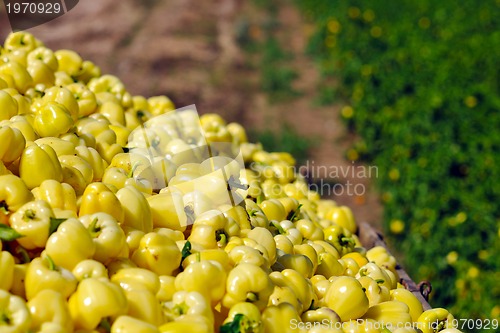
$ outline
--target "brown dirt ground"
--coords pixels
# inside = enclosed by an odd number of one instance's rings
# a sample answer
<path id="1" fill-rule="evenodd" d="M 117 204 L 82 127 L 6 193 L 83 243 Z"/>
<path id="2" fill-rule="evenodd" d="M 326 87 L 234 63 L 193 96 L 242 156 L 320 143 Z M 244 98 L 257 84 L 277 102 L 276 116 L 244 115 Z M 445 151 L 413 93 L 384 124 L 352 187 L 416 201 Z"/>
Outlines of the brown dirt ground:
<path id="1" fill-rule="evenodd" d="M 82 1 L 69 13 L 53 21 L 28 30 L 54 49 L 65 48 L 72 49 L 101 66 L 103 72 L 116 75 L 122 79 L 131 93 L 149 96 L 164 94 L 168 96 L 179 106 L 195 104 L 200 113 L 216 112 L 221 114 L 229 121 L 239 121 L 249 128 L 266 128 L 277 129 L 285 123 L 292 125 L 298 133 L 306 137 L 320 138 L 310 153 L 309 164 L 315 166 L 310 170 L 315 181 L 333 182 L 344 186 L 344 195 L 329 195 L 337 202 L 351 207 L 357 220 L 369 222 L 379 228 L 382 215 L 382 207 L 372 185 L 372 179 L 351 175 L 352 167 L 360 165 L 352 163 L 345 158 L 345 151 L 356 138 L 348 133 L 340 120 L 340 105 L 318 107 L 312 104 L 320 77 L 314 62 L 304 54 L 310 27 L 294 6 L 285 1 L 280 5 L 277 19 L 280 23 L 277 33 L 280 41 L 294 56 L 289 62 L 298 75 L 293 87 L 302 93 L 299 97 L 273 104 L 260 88 L 260 71 L 249 63 L 248 55 L 236 43 L 236 27 L 244 20 L 259 22 L 263 16 L 262 10 L 255 6 L 252 1 L 236 0 L 199 1 L 193 0 L 146 1 L 132 0 L 113 1 L 103 0 L 99 1 Z M 0 14 L 0 39 L 4 40 L 9 31 L 6 15 L 2 6 Z M 357 189 L 367 189 L 364 195 L 348 195 L 346 189 L 348 180 L 352 186 L 359 184 Z M 349 171 L 347 176 L 335 175 L 335 171 Z M 258 38 L 258 26 L 255 32 Z"/>

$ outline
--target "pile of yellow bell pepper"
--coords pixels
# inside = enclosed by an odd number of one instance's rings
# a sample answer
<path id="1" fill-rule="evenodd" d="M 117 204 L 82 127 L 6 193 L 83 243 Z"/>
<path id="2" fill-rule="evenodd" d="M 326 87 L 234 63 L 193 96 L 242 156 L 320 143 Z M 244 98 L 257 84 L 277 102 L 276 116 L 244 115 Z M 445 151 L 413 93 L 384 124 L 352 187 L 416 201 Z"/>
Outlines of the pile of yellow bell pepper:
<path id="1" fill-rule="evenodd" d="M 144 97 L 131 95 L 118 77 L 101 74 L 99 67 L 70 50 L 51 50 L 28 32 L 9 34 L 0 51 L 0 332 L 23 333 L 69 333 L 266 332 L 425 332 L 460 332 L 453 327 L 453 315 L 441 308 L 424 311 L 419 300 L 399 283 L 395 259 L 383 248 L 364 249 L 356 235 L 357 228 L 350 209 L 309 190 L 305 179 L 294 170 L 295 160 L 289 154 L 265 152 L 259 144 L 249 143 L 244 128 L 236 123 L 228 123 L 216 114 L 197 115 L 193 108 L 175 112 L 173 103 L 166 96 Z"/>

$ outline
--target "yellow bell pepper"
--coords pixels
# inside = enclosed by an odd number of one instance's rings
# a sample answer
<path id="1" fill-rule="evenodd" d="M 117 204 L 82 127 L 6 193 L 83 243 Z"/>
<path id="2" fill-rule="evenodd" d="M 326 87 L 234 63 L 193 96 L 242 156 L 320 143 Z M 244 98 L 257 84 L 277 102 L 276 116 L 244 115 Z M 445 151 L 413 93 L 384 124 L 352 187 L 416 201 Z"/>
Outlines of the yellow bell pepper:
<path id="1" fill-rule="evenodd" d="M 343 274 L 344 270 L 343 266 L 341 264 L 331 253 L 327 252 L 322 252 L 318 254 L 318 265 L 315 273 L 321 275 L 325 276 L 327 278 L 334 276 L 338 276 Z"/>
<path id="2" fill-rule="evenodd" d="M 102 263 L 95 260 L 90 259 L 86 259 L 81 261 L 73 268 L 72 273 L 78 281 L 88 278 L 108 278 L 108 273 L 107 269 Z"/>
<path id="3" fill-rule="evenodd" d="M 131 256 L 131 260 L 140 267 L 152 270 L 154 272 L 159 275 L 171 275 L 180 265 L 182 256 L 180 251 L 175 242 L 168 237 L 159 233 L 152 232 L 144 235 L 140 242 L 139 248 L 134 251 Z"/>
<path id="4" fill-rule="evenodd" d="M 360 252 L 350 252 L 350 253 L 343 255 L 341 259 L 351 258 L 352 259 L 357 263 L 359 267 L 361 267 L 365 265 L 369 262 L 365 255 L 366 254 L 364 254 Z M 358 250 L 363 251 L 364 248 L 355 248 L 355 250 Z"/>
<path id="5" fill-rule="evenodd" d="M 6 291 L 0 289 L 0 328 L 3 332 L 14 333 L 21 333 L 28 332 L 31 322 L 31 316 L 25 301 L 21 297 L 13 295 Z"/>
<path id="6" fill-rule="evenodd" d="M 44 248 L 47 241 L 51 227 L 51 221 L 54 217 L 54 213 L 48 203 L 42 200 L 35 200 L 27 203 L 10 216 L 10 223 L 11 227 L 24 236 L 17 240 L 20 245 L 27 249 Z"/>
<path id="7" fill-rule="evenodd" d="M 41 137 L 57 137 L 62 134 L 66 133 L 73 127 L 74 123 L 72 116 L 66 107 L 59 103 L 55 102 L 48 102 L 48 103 L 41 105 L 35 116 L 33 126 L 36 133 Z"/>
<path id="8" fill-rule="evenodd" d="M 355 246 L 355 240 L 351 237 L 351 233 L 346 229 L 339 225 L 334 224 L 324 229 L 324 239 L 335 247 L 336 250 L 342 255 L 352 252 Z"/>
<path id="9" fill-rule="evenodd" d="M 9 213 L 15 212 L 22 206 L 33 199 L 33 195 L 29 190 L 24 182 L 18 177 L 14 175 L 0 175 L 0 208 L 4 210 L 4 212 Z"/>
<path id="10" fill-rule="evenodd" d="M 101 69 L 92 62 L 87 60 L 82 61 L 81 70 L 76 76 L 76 79 L 86 84 L 92 79 L 101 76 Z"/>
<path id="11" fill-rule="evenodd" d="M 1 126 L 0 129 L 0 161 L 7 165 L 18 159 L 21 155 L 26 145 L 26 141 L 22 133 L 19 129 L 5 126 Z"/>
<path id="12" fill-rule="evenodd" d="M 374 263 L 368 263 L 360 268 L 356 276 L 358 278 L 362 276 L 366 276 L 370 277 L 382 286 L 386 287 L 389 290 L 393 289 L 392 286 L 392 281 L 384 269 L 380 267 Z"/>
<path id="13" fill-rule="evenodd" d="M 262 320 L 264 328 L 264 332 L 269 333 L 277 333 L 306 332 L 300 329 L 300 323 L 302 323 L 301 319 L 295 308 L 291 304 L 287 303 L 281 303 L 276 306 L 270 306 L 264 309 L 262 313 Z"/>
<path id="14" fill-rule="evenodd" d="M 10 120 L 6 120 L 0 121 L 0 126 L 5 126 L 18 129 L 23 135 L 26 141 L 35 141 L 38 137 L 33 128 L 32 121 L 34 119 L 34 115 L 28 114 L 19 115 L 13 116 Z"/>
<path id="15" fill-rule="evenodd" d="M 293 254 L 293 249 L 294 245 L 291 241 L 287 236 L 282 234 L 279 234 L 274 236 L 274 240 L 275 240 L 278 259 L 282 256 L 286 254 Z"/>
<path id="16" fill-rule="evenodd" d="M 117 285 L 111 282 L 107 279 L 99 278 L 88 278 L 80 281 L 75 292 L 70 297 L 68 302 L 71 315 L 76 329 L 95 329 L 104 318 L 126 314 L 127 310 L 127 299 L 123 290 Z"/>
<path id="17" fill-rule="evenodd" d="M 24 299 L 26 299 L 25 287 L 25 283 L 24 283 L 27 270 L 29 266 L 29 263 L 25 263 L 23 264 L 16 264 L 14 265 L 13 276 L 13 282 L 11 287 L 10 290 L 11 293 L 20 297 Z"/>
<path id="18" fill-rule="evenodd" d="M 77 209 L 76 198 L 76 194 L 74 190 L 70 185 L 66 183 L 62 183 L 52 179 L 49 179 L 42 182 L 39 187 L 33 188 L 32 192 L 36 200 L 43 200 L 49 204 L 52 209 L 68 210 L 76 213 Z"/>
<path id="19" fill-rule="evenodd" d="M 247 233 L 246 238 L 253 240 L 262 246 L 265 250 L 265 255 L 269 261 L 271 266 L 276 260 L 276 244 L 274 240 L 273 236 L 269 230 L 263 227 L 256 227 Z"/>
<path id="20" fill-rule="evenodd" d="M 352 212 L 350 208 L 346 206 L 337 206 L 333 207 L 326 213 L 325 218 L 330 220 L 336 224 L 341 226 L 345 228 L 352 233 L 355 233 L 357 230 L 357 226 L 354 219 Z"/>
<path id="21" fill-rule="evenodd" d="M 154 227 L 163 227 L 181 231 L 181 232 L 185 231 L 188 224 L 188 219 L 184 210 L 184 204 L 182 198 L 182 192 L 173 190 L 168 190 L 170 191 L 159 193 L 159 194 L 148 197 L 147 200 L 150 206 L 153 220 Z"/>
<path id="22" fill-rule="evenodd" d="M 390 300 L 394 300 L 402 302 L 406 304 L 409 308 L 409 312 L 412 318 L 412 322 L 416 322 L 421 314 L 423 313 L 423 308 L 422 304 L 418 298 L 410 291 L 406 289 L 400 288 L 390 290 Z"/>
<path id="23" fill-rule="evenodd" d="M 18 111 L 18 104 L 16 100 L 8 93 L 6 91 L 0 90 L 0 104 L 2 107 L 0 111 L 0 120 L 8 120 L 14 116 L 17 115 Z"/>
<path id="24" fill-rule="evenodd" d="M 226 282 L 226 293 L 223 298 L 222 303 L 224 307 L 229 308 L 239 302 L 245 301 L 253 303 L 261 310 L 265 308 L 268 302 L 269 297 L 272 293 L 274 288 L 272 281 L 264 270 L 256 265 L 248 264 L 240 264 L 232 269 L 229 273 Z"/>
<path id="25" fill-rule="evenodd" d="M 100 212 L 106 213 L 115 218 L 117 222 L 122 223 L 124 219 L 124 212 L 121 203 L 111 189 L 103 183 L 95 182 L 87 186 L 82 196 L 79 212 L 79 216 L 82 216 Z"/>
<path id="26" fill-rule="evenodd" d="M 293 292 L 299 302 L 299 306 L 302 307 L 298 309 L 299 314 L 303 312 L 310 308 L 311 304 L 314 300 L 314 293 L 312 284 L 309 279 L 305 278 L 302 274 L 297 271 L 293 269 L 285 269 L 280 272 L 272 272 L 269 276 L 271 280 L 276 286 L 289 287 Z"/>
<path id="27" fill-rule="evenodd" d="M 14 61 L 11 61 L 0 66 L 0 75 L 11 79 L 14 84 L 13 87 L 21 93 L 24 94 L 28 89 L 32 87 L 33 83 L 33 80 L 26 68 Z"/>
<path id="28" fill-rule="evenodd" d="M 128 305 L 126 314 L 130 316 L 146 322 L 158 327 L 159 326 L 166 322 L 162 307 L 159 301 L 151 291 L 147 289 L 126 289 L 124 291 Z"/>
<path id="29" fill-rule="evenodd" d="M 228 254 L 229 259 L 229 263 L 233 266 L 240 265 L 238 264 L 244 263 L 253 264 L 262 268 L 266 270 L 269 268 L 269 263 L 266 258 L 264 258 L 260 252 L 256 249 L 249 246 L 243 245 L 233 247 Z"/>
<path id="30" fill-rule="evenodd" d="M 128 250 L 125 233 L 113 216 L 106 213 L 99 212 L 94 214 L 84 215 L 79 218 L 82 224 L 85 226 L 92 237 L 95 244 L 95 252 L 92 258 L 105 264 L 111 260 L 121 255 L 125 251 L 128 255 Z"/>
<path id="31" fill-rule="evenodd" d="M 249 199 L 245 199 L 245 205 L 248 215 L 250 218 L 250 222 L 252 227 L 260 227 L 267 228 L 269 224 L 268 218 L 267 217 L 259 206 L 253 201 Z"/>
<path id="32" fill-rule="evenodd" d="M 122 206 L 124 211 L 124 218 L 122 226 L 126 226 L 137 229 L 146 233 L 153 231 L 153 220 L 150 206 L 143 193 L 142 193 L 136 188 L 132 186 L 126 186 L 115 193 Z"/>
<path id="33" fill-rule="evenodd" d="M 366 256 L 368 260 L 375 263 L 380 267 L 386 268 L 390 270 L 396 274 L 396 260 L 394 256 L 390 255 L 386 248 L 382 246 L 376 246 L 366 251 Z"/>
<path id="34" fill-rule="evenodd" d="M 301 318 L 304 323 L 309 323 L 316 324 L 314 326 L 324 326 L 328 328 L 336 327 L 342 327 L 338 324 L 340 324 L 340 317 L 331 309 L 327 307 L 320 307 L 314 310 L 309 310 L 302 313 Z"/>
<path id="35" fill-rule="evenodd" d="M 322 229 L 320 225 L 310 220 L 304 219 L 299 219 L 295 224 L 296 227 L 305 239 L 312 240 L 323 240 L 324 238 L 324 234 Z"/>
<path id="36" fill-rule="evenodd" d="M 123 268 L 119 270 L 111 276 L 111 281 L 118 284 L 125 290 L 147 290 L 156 295 L 160 289 L 160 280 L 157 274 L 151 271 L 141 268 L 131 267 L 129 268 Z"/>
<path id="37" fill-rule="evenodd" d="M 66 86 L 65 88 L 72 93 L 78 105 L 78 117 L 84 117 L 94 113 L 97 107 L 97 103 L 96 99 L 95 94 L 82 83 L 74 83 Z"/>
<path id="38" fill-rule="evenodd" d="M 357 319 L 363 316 L 369 308 L 369 301 L 364 292 L 360 283 L 355 278 L 346 276 L 341 276 L 334 279 L 327 291 L 325 298 L 326 305 L 337 313 L 340 317 L 342 321 L 347 321 L 353 319 Z"/>
<path id="39" fill-rule="evenodd" d="M 206 317 L 202 316 L 192 315 L 185 315 L 180 317 L 175 321 L 169 322 L 159 327 L 160 333 L 173 333 L 196 332 L 213 333 L 214 331 L 213 323 L 209 321 Z"/>
<path id="40" fill-rule="evenodd" d="M 117 155 L 124 152 L 122 146 L 116 143 L 110 143 L 103 141 L 102 142 L 100 138 L 96 138 L 96 149 L 101 156 L 107 163 L 111 163 L 112 159 Z M 113 131 L 113 134 L 116 138 L 116 133 L 115 135 Z"/>
<path id="41" fill-rule="evenodd" d="M 230 308 L 228 315 L 220 329 L 221 333 L 241 332 L 254 333 L 264 333 L 264 329 L 260 310 L 252 303 L 245 302 L 237 303 Z"/>
<path id="42" fill-rule="evenodd" d="M 45 251 L 57 265 L 65 268 L 72 271 L 76 265 L 83 260 L 92 258 L 96 250 L 96 246 L 90 234 L 83 224 L 77 218 L 70 218 L 64 222 L 58 227 L 57 231 L 50 235 L 47 241 Z M 64 248 L 64 252 L 60 250 Z"/>
<path id="43" fill-rule="evenodd" d="M 177 291 L 175 287 L 175 283 L 176 277 L 173 276 L 161 275 L 159 276 L 160 286 L 160 287 L 156 295 L 156 297 L 160 302 L 164 302 L 171 301 L 174 293 Z"/>
<path id="44" fill-rule="evenodd" d="M 54 261 L 47 255 L 36 258 L 32 260 L 28 267 L 25 280 L 26 298 L 29 300 L 33 299 L 41 290 L 50 289 L 60 292 L 64 298 L 68 298 L 74 291 L 76 289 L 77 281 L 73 274 L 64 268 L 55 265 Z"/>
<path id="45" fill-rule="evenodd" d="M 240 230 L 238 224 L 230 217 L 224 216 L 222 212 L 214 209 L 205 212 L 196 217 L 193 227 L 193 230 L 198 229 L 199 226 L 207 226 L 212 227 L 205 229 L 210 239 L 200 239 L 195 237 L 191 237 L 193 234 L 188 239 L 194 243 L 203 244 L 213 243 L 214 240 L 220 248 L 221 247 L 225 246 L 230 237 L 239 235 Z"/>
<path id="46" fill-rule="evenodd" d="M 417 320 L 417 327 L 424 333 L 429 333 L 440 332 L 445 329 L 449 328 L 453 328 L 454 316 L 445 309 L 443 308 L 432 308 L 434 309 L 427 310 L 422 313 Z"/>
<path id="47" fill-rule="evenodd" d="M 45 90 L 41 102 L 42 105 L 47 104 L 53 102 L 58 103 L 66 109 L 70 115 L 73 121 L 77 121 L 79 117 L 79 105 L 75 97 L 72 92 L 65 87 L 54 86 Z"/>
<path id="48" fill-rule="evenodd" d="M 211 260 L 203 260 L 201 261 L 192 263 L 184 269 L 185 270 L 177 275 L 175 281 L 175 288 L 180 291 L 182 290 L 190 292 L 195 291 L 201 294 L 214 305 L 221 300 L 225 293 L 225 286 L 227 275 L 223 267 L 219 262 Z"/>
<path id="49" fill-rule="evenodd" d="M 206 318 L 206 322 L 214 323 L 214 316 L 209 302 L 201 293 L 194 291 L 189 292 L 184 290 L 178 291 L 173 294 L 172 301 L 163 303 L 164 314 L 170 321 L 181 320 L 183 316 L 200 316 Z"/>
<path id="50" fill-rule="evenodd" d="M 19 171 L 20 178 L 23 180 L 28 188 L 32 189 L 40 185 L 45 179 L 53 179 L 61 182 L 63 178 L 61 165 L 53 148 L 45 144 L 38 146 L 37 144 L 33 144 L 25 148 L 20 158 Z M 40 168 L 40 164 L 45 167 Z"/>
<path id="51" fill-rule="evenodd" d="M 277 262 L 282 264 L 285 268 L 294 270 L 301 274 L 303 277 L 308 278 L 312 277 L 313 273 L 314 273 L 313 268 L 313 264 L 311 260 L 307 256 L 300 254 L 286 254 L 277 258 Z"/>
<path id="52" fill-rule="evenodd" d="M 88 178 L 86 179 L 82 172 L 75 167 L 68 165 L 63 164 L 62 167 L 63 182 L 69 184 L 74 190 L 76 195 L 80 198 L 89 183 L 88 182 Z"/>
<path id="53" fill-rule="evenodd" d="M 57 291 L 49 289 L 42 290 L 33 298 L 27 303 L 32 319 L 31 324 L 31 330 L 37 331 L 43 331 L 42 327 L 49 323 L 56 324 L 68 332 L 73 332 L 73 322 L 70 314 L 68 305 L 65 298 Z"/>
<path id="54" fill-rule="evenodd" d="M 126 315 L 122 315 L 117 318 L 112 324 L 110 333 L 160 333 L 156 326 L 139 319 Z"/>
<path id="55" fill-rule="evenodd" d="M 226 217 L 230 217 L 234 219 L 238 225 L 240 229 L 241 230 L 250 229 L 252 228 L 251 224 L 250 219 L 247 212 L 244 207 L 239 205 L 235 206 L 231 205 L 224 205 L 217 208 L 222 211 Z"/>
<path id="56" fill-rule="evenodd" d="M 107 162 L 102 158 L 96 149 L 89 147 L 80 145 L 75 148 L 76 155 L 85 160 L 92 168 L 93 172 L 93 176 L 92 180 L 95 182 L 102 180 L 105 170 L 107 166 Z"/>
<path id="57" fill-rule="evenodd" d="M 279 234 L 282 234 L 289 238 L 292 243 L 292 244 L 296 245 L 297 244 L 301 244 L 303 239 L 302 235 L 299 230 L 295 228 L 295 224 L 288 220 L 284 220 L 280 222 L 274 221 L 272 219 L 271 224 L 276 230 Z"/>
<path id="58" fill-rule="evenodd" d="M 136 188 L 142 192 L 148 194 L 152 194 L 152 186 L 150 182 L 146 179 L 142 178 L 138 178 L 132 177 L 132 173 L 118 167 L 108 167 L 104 172 L 102 179 L 103 183 L 111 184 L 115 186 L 119 189 L 123 188 L 126 186 L 132 186 Z"/>
<path id="59" fill-rule="evenodd" d="M 409 313 L 409 309 L 407 305 L 401 302 L 397 301 L 387 301 L 385 302 L 379 303 L 370 307 L 363 317 L 365 319 L 372 319 L 380 323 L 381 323 L 389 329 L 400 327 L 404 327 L 404 326 L 412 323 L 411 317 Z"/>
<path id="60" fill-rule="evenodd" d="M 269 298 L 267 306 L 276 306 L 282 303 L 287 303 L 293 306 L 298 313 L 302 309 L 302 305 L 296 296 L 291 288 L 287 286 L 279 286 L 275 285 L 272 293 Z"/>
<path id="61" fill-rule="evenodd" d="M 207 260 L 215 261 L 222 265 L 222 266 L 227 273 L 232 267 L 229 258 L 228 254 L 225 250 L 221 249 L 206 249 L 208 250 L 203 250 L 199 252 L 191 253 L 185 253 L 188 254 L 184 258 L 182 262 L 182 269 L 186 269 L 190 265 L 196 262 Z"/>
<path id="62" fill-rule="evenodd" d="M 370 307 L 380 303 L 385 302 L 390 300 L 390 294 L 388 289 L 384 286 L 379 283 L 380 281 L 375 280 L 368 276 L 362 276 L 357 278 L 363 287 L 366 295 L 369 301 L 369 305 Z"/>
<path id="63" fill-rule="evenodd" d="M 274 220 L 279 222 L 285 220 L 287 216 L 287 211 L 286 213 L 285 208 L 281 202 L 276 199 L 270 199 L 264 201 L 259 205 L 262 210 L 269 220 Z"/>
<path id="64" fill-rule="evenodd" d="M 79 54 L 71 50 L 62 49 L 54 52 L 54 54 L 58 61 L 58 70 L 66 72 L 69 76 L 75 76 L 80 73 L 82 69 L 82 65 L 83 61 Z"/>
<path id="65" fill-rule="evenodd" d="M 14 258 L 9 252 L 5 251 L 1 251 L 0 254 L 0 289 L 6 290 L 10 290 L 13 285 L 14 281 L 14 271 L 15 263 Z"/>

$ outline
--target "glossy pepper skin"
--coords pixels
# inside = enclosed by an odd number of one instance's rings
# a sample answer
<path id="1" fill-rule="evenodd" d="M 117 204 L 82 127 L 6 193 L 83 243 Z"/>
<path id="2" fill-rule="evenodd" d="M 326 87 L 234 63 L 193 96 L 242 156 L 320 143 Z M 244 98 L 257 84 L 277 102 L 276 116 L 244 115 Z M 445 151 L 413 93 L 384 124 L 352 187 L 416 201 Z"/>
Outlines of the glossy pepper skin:
<path id="1" fill-rule="evenodd" d="M 4 331 L 10 333 L 23 333 L 29 330 L 31 322 L 31 316 L 25 301 L 21 297 L 13 295 L 6 291 L 0 289 L 0 328 Z"/>
<path id="2" fill-rule="evenodd" d="M 42 182 L 39 187 L 32 189 L 32 192 L 36 200 L 42 200 L 48 203 L 52 209 L 57 209 L 63 211 L 70 211 L 76 214 L 77 211 L 76 194 L 72 186 L 66 183 L 62 183 L 52 179 L 49 179 Z"/>
<path id="3" fill-rule="evenodd" d="M 41 145 L 33 144 L 25 148 L 20 158 L 19 171 L 20 177 L 25 183 L 28 188 L 32 189 L 40 185 L 45 179 L 53 179 L 60 182 L 63 180 L 62 168 L 54 149 L 48 145 L 44 144 Z M 40 168 L 40 164 L 45 167 Z"/>
<path id="4" fill-rule="evenodd" d="M 5 251 L 1 251 L 0 254 L 0 290 L 10 290 L 13 285 L 14 281 L 14 269 L 15 261 L 13 256 L 9 252 Z"/>
<path id="5" fill-rule="evenodd" d="M 419 317 L 417 321 L 418 328 L 422 330 L 423 333 L 432 333 L 439 332 L 445 329 L 449 328 L 453 328 L 453 322 L 454 316 L 445 309 L 443 308 L 435 308 L 428 310 L 424 311 Z"/>
<path id="6" fill-rule="evenodd" d="M 79 216 L 87 215 L 101 212 L 109 214 L 119 223 L 123 222 L 124 216 L 124 212 L 121 203 L 111 189 L 103 183 L 95 182 L 88 185 L 82 195 L 79 212 Z"/>
<path id="7" fill-rule="evenodd" d="M 123 268 L 119 270 L 114 274 L 110 278 L 112 282 L 119 284 L 124 290 L 147 290 L 154 294 L 157 294 L 160 288 L 160 280 L 157 274 L 146 269 L 133 267 Z"/>
<path id="8" fill-rule="evenodd" d="M 369 305 L 369 301 L 364 292 L 360 283 L 355 278 L 346 276 L 341 276 L 334 279 L 327 291 L 325 298 L 326 305 L 337 313 L 340 317 L 342 321 L 347 321 L 353 319 L 357 319 L 364 315 L 368 309 Z"/>
<path id="9" fill-rule="evenodd" d="M 363 318 L 368 319 L 372 319 L 385 324 L 388 327 L 403 327 L 413 322 L 410 315 L 408 306 L 404 303 L 397 301 L 385 301 L 370 307 L 363 317 Z"/>
<path id="10" fill-rule="evenodd" d="M 4 209 L 8 213 L 14 212 L 18 210 L 21 206 L 33 199 L 33 195 L 29 190 L 24 182 L 17 176 L 8 174 L 0 176 L 0 208 Z"/>
<path id="11" fill-rule="evenodd" d="M 301 322 L 301 319 L 295 308 L 289 303 L 281 303 L 275 306 L 270 306 L 264 309 L 262 313 L 262 320 L 264 328 L 264 332 L 275 333 L 280 333 L 305 332 L 305 330 L 298 329 L 298 323 Z"/>
<path id="12" fill-rule="evenodd" d="M 126 237 L 122 229 L 113 216 L 106 213 L 98 213 L 81 216 L 79 219 L 81 223 L 85 226 L 92 237 L 95 244 L 95 252 L 92 258 L 105 264 L 124 253 L 124 256 L 128 256 L 128 247 L 126 241 Z"/>
<path id="13" fill-rule="evenodd" d="M 370 277 L 366 276 L 361 277 L 357 278 L 363 287 L 366 295 L 369 301 L 370 307 L 383 302 L 390 300 L 390 294 L 388 289 Z"/>
<path id="14" fill-rule="evenodd" d="M 50 235 L 47 241 L 45 251 L 53 260 L 56 264 L 69 270 L 73 270 L 77 264 L 86 259 L 90 259 L 93 257 L 96 250 L 96 246 L 90 234 L 83 224 L 77 218 L 69 218 L 58 227 L 57 231 Z M 65 251 L 61 251 L 61 249 L 65 249 Z"/>
<path id="15" fill-rule="evenodd" d="M 113 323 L 111 327 L 111 333 L 160 333 L 157 327 L 151 324 L 139 319 L 126 315 L 122 315 L 117 318 Z"/>
<path id="16" fill-rule="evenodd" d="M 132 261 L 140 267 L 149 269 L 159 275 L 170 275 L 179 267 L 182 257 L 181 252 L 174 241 L 167 236 L 154 232 L 144 234 L 140 242 L 139 248 L 135 250 L 131 256 Z"/>
<path id="17" fill-rule="evenodd" d="M 324 236 L 326 241 L 333 245 L 338 252 L 342 255 L 344 255 L 350 252 L 354 249 L 355 245 L 354 238 L 350 237 L 350 233 L 342 227 L 334 224 L 324 229 Z"/>
<path id="18" fill-rule="evenodd" d="M 170 321 L 180 319 L 184 316 L 188 315 L 195 316 L 200 316 L 206 318 L 207 321 L 213 324 L 214 320 L 214 316 L 209 301 L 200 293 L 196 291 L 176 291 L 172 297 L 172 301 L 163 304 L 164 312 L 166 316 Z"/>
<path id="19" fill-rule="evenodd" d="M 314 299 L 314 295 L 313 287 L 310 281 L 297 271 L 292 269 L 285 269 L 280 272 L 272 272 L 269 276 L 274 285 L 283 287 L 285 286 L 291 289 L 296 297 L 299 303 L 299 308 L 296 310 L 301 313 L 309 309 Z"/>
<path id="20" fill-rule="evenodd" d="M 51 220 L 54 216 L 54 213 L 48 203 L 42 200 L 30 201 L 24 205 L 17 211 L 11 215 L 9 220 L 12 228 L 24 236 L 17 240 L 20 245 L 27 249 L 32 249 L 44 247 L 49 236 L 49 232 L 51 224 Z"/>
<path id="21" fill-rule="evenodd" d="M 263 323 L 261 317 L 261 313 L 259 309 L 253 303 L 245 302 L 240 302 L 232 306 L 229 311 L 226 319 L 225 319 L 221 328 L 221 332 L 236 332 L 255 333 L 264 333 L 264 328 Z M 233 329 L 232 331 L 229 329 Z"/>
<path id="22" fill-rule="evenodd" d="M 8 165 L 18 159 L 21 155 L 25 147 L 26 141 L 21 131 L 16 128 L 5 126 L 0 126 L 0 161 Z"/>
<path id="23" fill-rule="evenodd" d="M 39 108 L 34 120 L 33 127 L 37 134 L 42 137 L 56 137 L 67 132 L 73 126 L 74 122 L 70 113 L 64 105 L 56 102 L 48 102 Z"/>
<path id="24" fill-rule="evenodd" d="M 222 303 L 226 308 L 229 308 L 238 302 L 247 301 L 256 305 L 261 310 L 266 307 L 269 297 L 272 293 L 274 288 L 273 284 L 267 273 L 258 266 L 250 264 L 240 264 L 231 270 L 228 275 L 226 283 L 226 293 L 223 298 Z"/>
<path id="25" fill-rule="evenodd" d="M 225 293 L 225 286 L 227 274 L 223 267 L 219 262 L 210 260 L 204 260 L 197 262 L 195 262 L 186 267 L 184 271 L 178 274 L 175 279 L 175 286 L 177 290 L 192 291 L 198 292 L 208 299 L 213 304 L 215 304 L 221 300 Z"/>
<path id="26" fill-rule="evenodd" d="M 47 326 L 47 323 L 56 324 L 60 327 L 68 332 L 73 331 L 73 322 L 71 317 L 66 299 L 57 291 L 50 289 L 45 289 L 40 291 L 37 295 L 28 302 L 27 305 L 31 314 L 32 321 L 31 324 L 31 329 L 36 332 L 42 329 L 43 326 Z"/>
<path id="27" fill-rule="evenodd" d="M 70 296 L 76 288 L 77 281 L 71 272 L 61 267 L 56 266 L 49 256 L 43 256 L 45 257 L 34 258 L 30 264 L 26 273 L 25 283 L 26 289 L 26 296 L 28 300 L 32 299 L 41 291 L 47 289 L 58 290 L 65 299 Z"/>
<path id="28" fill-rule="evenodd" d="M 71 315 L 76 329 L 95 329 L 99 324 L 103 318 L 125 314 L 127 310 L 127 300 L 123 290 L 119 286 L 104 278 L 90 278 L 80 281 L 76 290 L 70 297 L 68 302 Z"/>
<path id="29" fill-rule="evenodd" d="M 145 198 L 144 194 L 134 187 L 129 185 L 117 191 L 116 195 L 122 206 L 124 211 L 124 220 L 122 225 L 131 227 L 149 234 L 153 229 L 153 223 L 151 209 L 146 198 Z"/>
<path id="30" fill-rule="evenodd" d="M 390 290 L 390 300 L 396 300 L 405 303 L 409 308 L 409 312 L 412 318 L 412 322 L 417 322 L 418 318 L 423 312 L 423 308 L 422 304 L 418 298 L 410 291 L 406 289 L 402 288 L 398 288 Z"/>

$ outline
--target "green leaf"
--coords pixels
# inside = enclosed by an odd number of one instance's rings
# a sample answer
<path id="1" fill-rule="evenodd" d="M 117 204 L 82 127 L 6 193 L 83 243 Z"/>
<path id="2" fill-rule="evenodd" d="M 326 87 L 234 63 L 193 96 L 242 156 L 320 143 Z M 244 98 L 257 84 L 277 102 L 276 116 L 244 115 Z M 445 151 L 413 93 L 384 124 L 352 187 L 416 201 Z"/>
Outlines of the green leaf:
<path id="1" fill-rule="evenodd" d="M 55 218 L 51 217 L 50 220 L 49 235 L 50 235 L 56 231 L 61 224 L 67 220 L 66 218 Z"/>
<path id="2" fill-rule="evenodd" d="M 0 224 L 0 240 L 5 241 L 12 241 L 19 238 L 23 237 L 25 236 L 19 233 L 14 229 L 4 224 Z"/>
<path id="3" fill-rule="evenodd" d="M 241 323 L 244 318 L 244 314 L 236 314 L 233 321 L 225 324 L 220 327 L 220 333 L 239 333 L 240 331 Z"/>
<path id="4" fill-rule="evenodd" d="M 182 254 L 181 265 L 185 258 L 186 258 L 193 253 L 191 251 L 192 248 L 191 243 L 188 241 L 187 240 L 183 247 L 181 253 Z"/>

